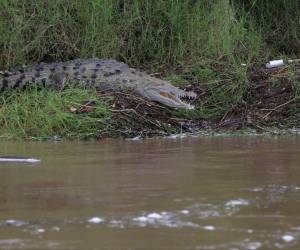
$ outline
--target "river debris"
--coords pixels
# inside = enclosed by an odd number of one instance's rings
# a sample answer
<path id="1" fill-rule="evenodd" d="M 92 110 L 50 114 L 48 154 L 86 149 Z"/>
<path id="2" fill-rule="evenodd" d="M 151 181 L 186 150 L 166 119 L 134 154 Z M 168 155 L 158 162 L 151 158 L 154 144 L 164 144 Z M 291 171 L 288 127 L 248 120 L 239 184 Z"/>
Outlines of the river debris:
<path id="1" fill-rule="evenodd" d="M 274 68 L 282 66 L 286 65 L 285 64 L 284 62 L 281 58 L 280 60 L 276 60 L 270 61 L 266 64 L 266 68 Z"/>
<path id="2" fill-rule="evenodd" d="M 284 59 L 280 59 L 278 60 L 274 60 L 270 61 L 265 65 L 267 69 L 275 68 L 287 65 L 288 64 L 295 63 L 299 63 L 300 61 L 300 59 L 290 59 L 286 61 L 282 60 Z"/>
<path id="3" fill-rule="evenodd" d="M 0 156 L 0 162 L 6 162 L 23 163 L 38 163 L 42 160 L 39 159 L 27 157 L 10 156 Z"/>

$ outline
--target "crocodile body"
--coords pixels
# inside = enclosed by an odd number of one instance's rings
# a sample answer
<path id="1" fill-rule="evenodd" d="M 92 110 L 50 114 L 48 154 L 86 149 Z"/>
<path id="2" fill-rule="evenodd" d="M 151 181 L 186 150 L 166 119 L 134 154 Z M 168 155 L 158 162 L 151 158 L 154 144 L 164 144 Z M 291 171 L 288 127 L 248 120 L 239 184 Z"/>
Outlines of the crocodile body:
<path id="1" fill-rule="evenodd" d="M 192 92 L 187 92 L 175 87 L 168 82 L 151 76 L 138 70 L 131 68 L 126 64 L 112 59 L 104 59 L 93 58 L 89 59 L 78 59 L 70 61 L 53 63 L 42 63 L 12 71 L 0 72 L 0 90 L 2 91 L 17 88 L 21 88 L 31 84 L 35 84 L 41 86 L 58 89 L 63 89 L 67 83 L 79 84 L 85 87 L 94 87 L 100 90 L 120 90 L 126 88 L 130 89 L 142 96 L 152 101 L 158 102 L 164 105 L 174 108 L 182 108 L 191 109 L 194 107 L 180 99 L 183 97 L 195 98 L 196 94 Z"/>

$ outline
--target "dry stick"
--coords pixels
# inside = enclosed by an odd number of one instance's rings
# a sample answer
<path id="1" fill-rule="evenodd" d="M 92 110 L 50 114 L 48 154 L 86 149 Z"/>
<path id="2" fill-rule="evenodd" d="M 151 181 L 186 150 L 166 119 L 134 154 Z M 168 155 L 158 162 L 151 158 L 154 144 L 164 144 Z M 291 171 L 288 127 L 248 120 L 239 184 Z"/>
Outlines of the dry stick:
<path id="1" fill-rule="evenodd" d="M 293 98 L 291 99 L 285 103 L 284 103 L 280 105 L 279 105 L 273 109 L 264 116 L 263 117 L 262 119 L 266 119 L 272 112 L 290 103 L 294 101 L 296 98 Z"/>
<path id="2" fill-rule="evenodd" d="M 179 118 L 173 117 L 168 118 L 171 120 L 180 121 L 192 121 L 192 119 Z"/>
<path id="3" fill-rule="evenodd" d="M 119 113 L 126 112 L 135 112 L 133 113 L 137 112 L 133 109 L 125 109 L 117 110 L 109 109 L 109 111 L 114 112 L 121 112 Z"/>
<path id="4" fill-rule="evenodd" d="M 131 112 L 135 114 L 139 117 L 140 117 L 147 122 L 148 122 L 154 125 L 159 128 L 163 127 L 161 126 L 160 126 L 154 122 L 144 117 L 137 112 L 136 111 L 135 109 L 130 109 L 116 110 L 112 110 L 110 109 L 111 112 L 119 112 L 124 114 L 128 116 L 129 115 L 125 113 L 127 112 Z"/>
<path id="5" fill-rule="evenodd" d="M 226 118 L 230 111 L 228 111 L 230 110 L 226 111 L 219 123 L 218 125 L 221 126 L 219 125 L 223 125 L 222 124 Z"/>

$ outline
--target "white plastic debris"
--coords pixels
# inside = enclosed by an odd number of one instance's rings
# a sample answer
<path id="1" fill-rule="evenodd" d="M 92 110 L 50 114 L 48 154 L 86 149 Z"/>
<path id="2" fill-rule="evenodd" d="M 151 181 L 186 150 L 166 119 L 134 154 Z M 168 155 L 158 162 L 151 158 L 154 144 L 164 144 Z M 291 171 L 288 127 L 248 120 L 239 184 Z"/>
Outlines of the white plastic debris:
<path id="1" fill-rule="evenodd" d="M 268 61 L 270 62 L 266 64 L 266 68 L 274 68 L 282 66 L 286 65 L 285 64 L 284 62 L 281 58 L 280 60 L 276 60 Z"/>

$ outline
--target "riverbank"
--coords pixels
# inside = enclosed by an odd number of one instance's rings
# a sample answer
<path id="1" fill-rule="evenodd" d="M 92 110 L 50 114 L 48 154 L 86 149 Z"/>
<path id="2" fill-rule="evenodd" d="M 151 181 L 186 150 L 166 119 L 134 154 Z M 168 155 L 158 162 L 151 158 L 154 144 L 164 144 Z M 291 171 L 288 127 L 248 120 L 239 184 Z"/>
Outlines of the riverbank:
<path id="1" fill-rule="evenodd" d="M 80 139 L 98 139 L 110 137 L 121 137 L 125 138 L 163 136 L 179 133 L 196 133 L 200 131 L 242 133 L 246 130 L 254 130 L 259 133 L 300 128 L 299 76 L 300 68 L 296 65 L 285 66 L 272 69 L 260 69 L 247 72 L 244 82 L 237 82 L 243 80 L 232 74 L 230 78 L 219 79 L 214 75 L 221 72 L 220 65 L 213 64 L 209 70 L 210 74 L 214 76 L 214 81 L 200 84 L 194 82 L 185 75 L 183 71 L 177 70 L 177 75 L 172 74 L 165 78 L 173 82 L 183 82 L 182 88 L 197 93 L 198 98 L 191 103 L 196 106 L 194 110 L 174 110 L 149 101 L 129 91 L 113 92 L 101 92 L 91 89 L 68 88 L 62 91 L 57 91 L 46 89 L 29 88 L 25 90 L 16 90 L 3 93 L 0 98 L 1 111 L 0 116 L 0 134 L 2 140 L 28 139 L 33 140 Z M 158 76 L 163 77 L 167 72 L 163 72 Z M 233 89 L 234 80 L 238 85 Z"/>
<path id="2" fill-rule="evenodd" d="M 254 130 L 260 133 L 297 128 L 300 128 L 300 104 L 299 91 L 300 67 L 292 66 L 270 69 L 260 69 L 247 72 L 244 82 L 239 82 L 236 89 L 232 89 L 232 81 L 234 74 L 231 79 L 219 79 L 207 84 L 202 84 L 190 82 L 183 75 L 175 77 L 186 82 L 184 89 L 197 93 L 198 98 L 191 103 L 195 106 L 195 110 L 171 110 L 154 103 L 150 103 L 146 100 L 142 100 L 140 97 L 127 93 L 119 93 L 113 94 L 115 102 L 113 102 L 114 111 L 113 118 L 117 121 L 123 121 L 118 123 L 117 128 L 121 135 L 126 137 L 139 135 L 142 136 L 164 135 L 172 133 L 206 131 L 226 131 L 229 133 L 241 133 L 246 130 Z"/>
<path id="3" fill-rule="evenodd" d="M 0 139 L 35 139 L 39 140 L 52 138 L 85 139 L 90 138 L 150 136 L 166 135 L 181 132 L 204 130 L 217 130 L 240 131 L 248 128 L 260 131 L 267 131 L 273 128 L 285 129 L 292 128 L 299 128 L 299 97 L 300 93 L 299 76 L 299 65 L 293 64 L 271 70 L 264 69 L 265 62 L 275 59 L 300 59 L 300 18 L 300 9 L 298 1 L 290 0 L 273 3 L 252 0 L 245 3 L 238 1 L 179 1 L 175 0 L 143 1 L 82 0 L 65 2 L 64 0 L 46 1 L 27 0 L 25 5 L 17 1 L 0 1 L 0 71 L 41 62 L 65 61 L 80 58 L 113 58 L 126 63 L 131 67 L 138 68 L 156 77 L 165 79 L 178 86 L 196 92 L 199 97 L 192 102 L 196 109 L 191 111 L 183 110 L 175 111 L 143 99 L 129 92 L 109 93 L 98 93 L 94 90 L 68 89 L 61 92 L 33 88 L 22 91 L 18 90 L 0 94 Z"/>

